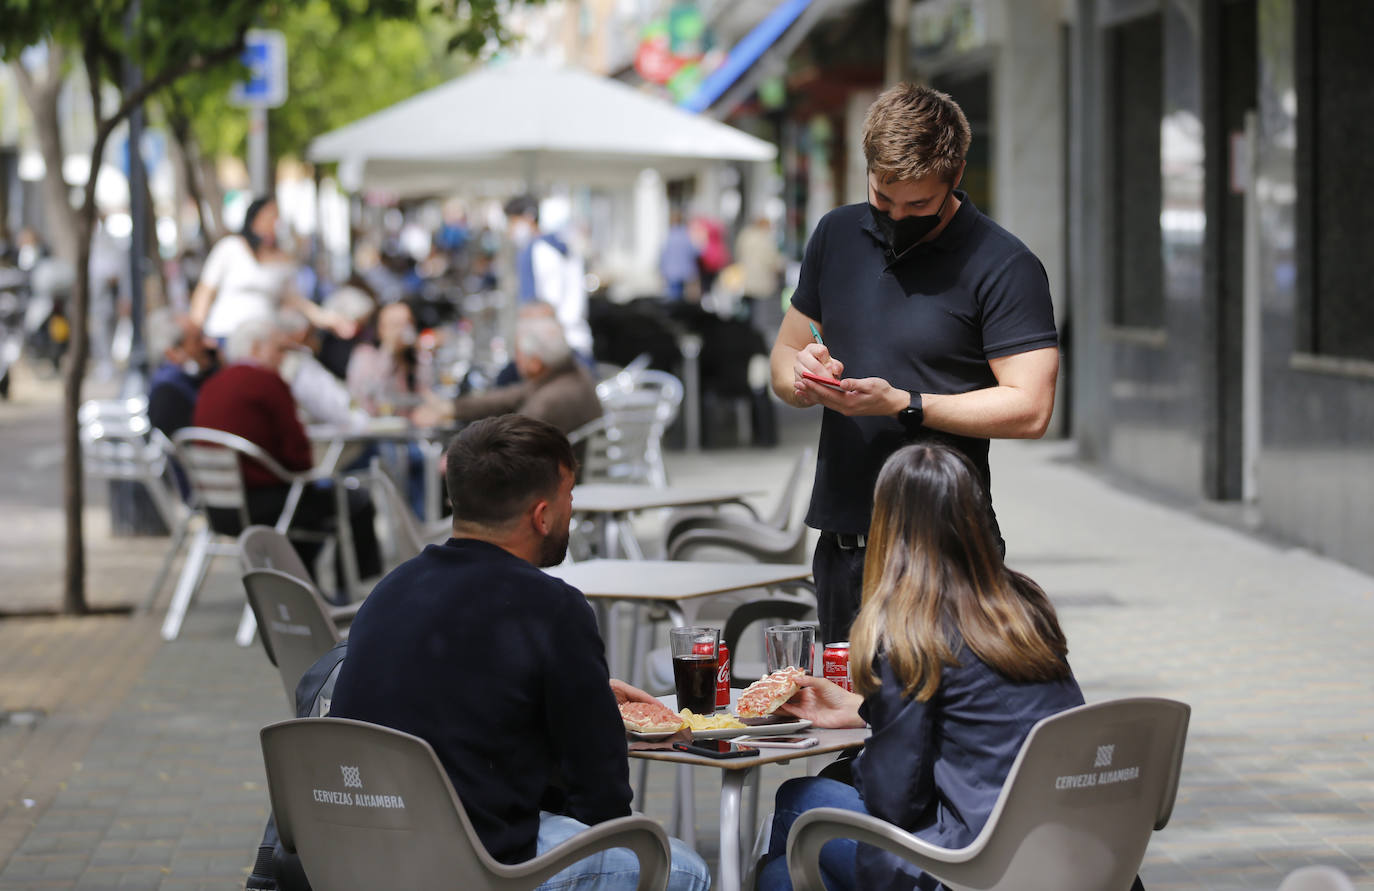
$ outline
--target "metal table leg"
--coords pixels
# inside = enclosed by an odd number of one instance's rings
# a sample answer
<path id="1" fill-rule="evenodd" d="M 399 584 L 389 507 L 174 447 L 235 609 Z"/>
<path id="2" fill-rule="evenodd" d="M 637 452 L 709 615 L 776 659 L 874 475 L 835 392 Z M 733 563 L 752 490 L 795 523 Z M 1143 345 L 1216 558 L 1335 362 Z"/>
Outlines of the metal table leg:
<path id="1" fill-rule="evenodd" d="M 750 776 L 758 773 L 758 767 L 723 770 L 720 812 L 720 844 L 719 891 L 740 891 L 742 870 L 741 837 L 741 800 L 743 787 Z"/>

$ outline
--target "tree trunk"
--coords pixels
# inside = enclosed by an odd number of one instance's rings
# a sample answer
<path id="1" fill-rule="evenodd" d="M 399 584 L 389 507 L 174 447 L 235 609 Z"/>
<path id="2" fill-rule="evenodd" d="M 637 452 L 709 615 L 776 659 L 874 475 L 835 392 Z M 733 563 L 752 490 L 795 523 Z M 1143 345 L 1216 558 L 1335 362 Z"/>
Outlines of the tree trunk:
<path id="1" fill-rule="evenodd" d="M 90 242 L 95 220 L 94 183 L 99 167 L 93 163 L 78 224 L 78 256 L 70 310 L 71 332 L 64 372 L 63 432 L 64 452 L 63 477 L 66 527 L 65 572 L 63 594 L 63 613 L 76 615 L 85 614 L 88 610 L 85 587 L 84 532 L 83 527 L 84 484 L 78 416 L 89 353 L 88 323 L 90 279 L 89 274 Z M 104 149 L 105 137 L 99 136 L 96 145 L 97 151 Z"/>
<path id="2" fill-rule="evenodd" d="M 189 123 L 181 112 L 168 107 L 167 112 L 168 122 L 178 148 L 182 167 L 182 175 L 188 195 L 195 204 L 203 241 L 207 245 L 212 244 L 219 234 L 219 228 L 214 218 L 207 216 L 206 198 L 201 187 L 200 152 L 190 129 Z"/>
<path id="3" fill-rule="evenodd" d="M 41 188 L 45 210 L 46 234 L 53 252 L 66 262 L 73 263 L 77 260 L 77 219 L 70 202 L 69 187 L 62 175 L 62 168 L 65 157 L 61 137 L 58 114 L 58 98 L 63 82 L 62 74 L 63 54 L 57 45 L 49 45 L 47 75 L 41 82 L 35 81 L 18 60 L 12 62 L 11 67 L 33 118 L 34 129 L 46 169 Z"/>

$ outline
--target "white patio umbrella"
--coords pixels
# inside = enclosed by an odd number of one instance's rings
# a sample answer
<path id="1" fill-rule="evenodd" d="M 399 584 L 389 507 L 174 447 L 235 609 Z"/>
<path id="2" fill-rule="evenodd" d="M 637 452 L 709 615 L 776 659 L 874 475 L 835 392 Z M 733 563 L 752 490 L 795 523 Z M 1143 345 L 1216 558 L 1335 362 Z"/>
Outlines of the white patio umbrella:
<path id="1" fill-rule="evenodd" d="M 612 79 L 534 60 L 514 60 L 489 66 L 412 97 L 315 139 L 306 154 L 311 161 L 339 161 L 344 187 L 372 186 L 411 194 L 473 180 L 558 181 L 590 185 L 630 182 L 642 169 L 653 167 L 668 178 L 693 172 L 712 160 L 767 161 L 776 155 L 773 145 L 729 126 L 683 110 Z"/>

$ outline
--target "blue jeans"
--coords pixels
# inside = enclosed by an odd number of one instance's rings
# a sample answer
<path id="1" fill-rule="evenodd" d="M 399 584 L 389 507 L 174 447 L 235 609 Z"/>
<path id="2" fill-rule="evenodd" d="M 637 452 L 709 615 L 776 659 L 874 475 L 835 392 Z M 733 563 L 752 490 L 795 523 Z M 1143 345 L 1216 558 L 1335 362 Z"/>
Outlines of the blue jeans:
<path id="1" fill-rule="evenodd" d="M 537 887 L 539 891 L 632 891 L 637 887 L 639 872 L 638 858 L 627 848 L 614 848 L 598 852 L 564 869 Z M 701 857 L 676 838 L 671 838 L 671 868 L 668 891 L 708 891 L 711 882 L 709 870 Z M 541 855 L 586 829 L 586 825 L 570 817 L 541 812 L 537 843 L 537 854 Z"/>
<path id="2" fill-rule="evenodd" d="M 835 807 L 866 814 L 866 809 L 858 792 L 854 787 L 834 780 L 818 777 L 800 777 L 785 782 L 777 791 L 770 844 L 758 876 L 757 891 L 791 891 L 792 885 L 786 862 L 787 841 L 792 825 L 803 812 L 820 807 Z M 851 839 L 835 839 L 821 848 L 820 864 L 823 881 L 828 891 L 856 888 L 855 860 L 857 842 Z"/>

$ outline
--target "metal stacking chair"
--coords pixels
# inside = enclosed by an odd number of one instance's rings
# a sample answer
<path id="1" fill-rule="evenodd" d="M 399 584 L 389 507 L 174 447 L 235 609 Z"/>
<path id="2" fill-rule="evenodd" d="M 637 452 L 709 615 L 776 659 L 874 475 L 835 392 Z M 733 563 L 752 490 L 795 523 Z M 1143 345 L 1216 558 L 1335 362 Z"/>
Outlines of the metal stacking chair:
<path id="1" fill-rule="evenodd" d="M 162 589 L 171 567 L 185 540 L 191 513 L 182 500 L 174 477 L 170 459 L 173 453 L 172 444 L 160 431 L 152 427 L 147 414 L 147 399 L 142 396 L 119 400 L 92 400 L 83 404 L 77 413 L 85 473 L 89 478 L 133 482 L 141 485 L 172 539 L 140 611 L 149 609 Z"/>
<path id="2" fill-rule="evenodd" d="M 875 817 L 835 808 L 819 808 L 803 814 L 792 827 L 786 856 L 793 885 L 799 891 L 823 890 L 818 858 L 823 845 L 834 838 L 853 838 L 905 858 L 953 890 L 1008 891 L 1124 891 L 1133 884 L 1153 830 L 1163 829 L 1169 820 L 1177 791 L 1190 710 L 1186 704 L 1166 699 L 1132 698 L 1081 706 L 1046 718 L 1034 725 L 1014 763 L 987 824 L 972 843 L 959 851 L 937 847 Z"/>
<path id="3" fill-rule="evenodd" d="M 608 848 L 628 848 L 640 859 L 639 891 L 667 888 L 671 858 L 667 836 L 658 824 L 644 816 L 623 817 L 598 824 L 544 854 L 520 864 L 504 865 L 491 858 L 476 834 L 437 756 L 426 741 L 406 733 L 358 721 L 332 718 L 308 718 L 282 722 L 262 728 L 261 739 L 272 806 L 283 847 L 298 854 L 312 887 L 341 891 L 400 887 L 414 891 L 457 888 L 502 891 L 531 889 L 573 863 Z"/>
<path id="4" fill-rule="evenodd" d="M 584 444 L 585 455 L 582 461 L 582 479 L 588 481 L 596 479 L 661 486 L 667 486 L 667 476 L 662 453 L 662 438 L 667 428 L 676 419 L 682 400 L 682 384 L 673 376 L 662 371 L 644 370 L 632 376 L 619 375 L 598 385 L 597 392 L 602 404 L 603 416 L 573 431 L 568 437 L 575 447 Z"/>
<path id="5" fill-rule="evenodd" d="M 387 527 L 390 531 L 390 549 L 392 553 L 388 555 L 388 565 L 394 566 L 420 553 L 426 545 L 442 543 L 452 536 L 452 522 L 448 519 L 442 519 L 431 524 L 421 525 L 392 480 L 374 459 L 370 472 L 371 491 L 375 502 L 384 512 L 387 519 Z"/>
<path id="6" fill-rule="evenodd" d="M 295 473 L 288 471 L 254 443 L 236 435 L 208 428 L 188 427 L 176 432 L 173 439 L 177 455 L 191 485 L 194 508 L 204 521 L 193 538 L 162 627 L 162 637 L 168 641 L 176 638 L 190 604 L 201 585 L 215 556 L 235 556 L 239 550 L 236 536 L 250 525 L 240 463 L 241 457 L 254 460 L 290 487 L 285 503 L 274 527 L 280 533 L 304 539 L 327 540 L 327 535 L 291 530 L 291 524 L 305 486 L 317 477 L 314 471 Z M 237 512 L 237 528 L 221 531 L 213 527 L 209 512 L 212 507 Z M 245 605 L 236 638 L 241 646 L 249 645 L 256 630 L 251 608 Z"/>
<path id="7" fill-rule="evenodd" d="M 244 573 L 242 578 L 248 602 L 270 658 L 278 670 L 291 712 L 295 714 L 295 690 L 304 672 L 341 639 L 340 633 L 329 613 L 329 608 L 312 585 L 284 571 L 272 569 L 256 569 Z"/>
<path id="8" fill-rule="evenodd" d="M 1288 874 L 1280 885 L 1278 891 L 1355 891 L 1355 884 L 1340 870 L 1329 866 L 1316 865 L 1299 868 Z"/>

